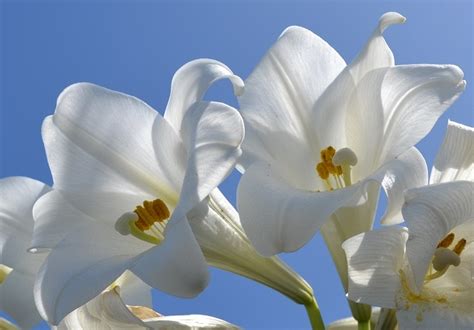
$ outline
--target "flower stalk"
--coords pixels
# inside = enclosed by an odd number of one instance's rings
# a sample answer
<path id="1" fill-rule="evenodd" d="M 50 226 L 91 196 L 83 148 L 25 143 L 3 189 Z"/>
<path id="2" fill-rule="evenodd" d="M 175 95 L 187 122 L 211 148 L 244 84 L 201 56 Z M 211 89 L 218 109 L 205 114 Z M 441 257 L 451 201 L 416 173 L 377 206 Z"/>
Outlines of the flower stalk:
<path id="1" fill-rule="evenodd" d="M 313 295 L 313 298 L 311 302 L 305 305 L 305 306 L 310 323 L 313 330 L 324 330 L 325 326 L 321 315 L 320 310 L 315 297 Z"/>

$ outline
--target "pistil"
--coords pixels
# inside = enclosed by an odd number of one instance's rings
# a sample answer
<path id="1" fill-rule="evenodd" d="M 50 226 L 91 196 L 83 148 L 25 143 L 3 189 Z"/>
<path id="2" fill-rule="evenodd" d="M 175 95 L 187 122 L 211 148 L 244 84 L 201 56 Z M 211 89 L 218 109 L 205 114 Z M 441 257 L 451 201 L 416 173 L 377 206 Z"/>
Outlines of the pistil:
<path id="1" fill-rule="evenodd" d="M 316 170 L 319 176 L 322 180 L 327 190 L 334 190 L 334 187 L 340 189 L 352 185 L 351 174 L 351 167 L 357 165 L 357 158 L 354 152 L 349 148 L 343 148 L 336 152 L 336 149 L 330 146 L 321 150 L 320 155 L 321 161 L 316 166 Z M 333 187 L 332 181 L 334 183 Z"/>

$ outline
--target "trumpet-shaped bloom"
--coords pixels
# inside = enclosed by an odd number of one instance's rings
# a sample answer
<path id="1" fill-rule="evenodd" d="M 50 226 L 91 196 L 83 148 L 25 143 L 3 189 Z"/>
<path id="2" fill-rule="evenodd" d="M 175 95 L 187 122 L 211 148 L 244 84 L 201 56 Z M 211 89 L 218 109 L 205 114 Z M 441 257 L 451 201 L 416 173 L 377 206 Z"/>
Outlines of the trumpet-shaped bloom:
<path id="1" fill-rule="evenodd" d="M 5 311 L 14 318 L 21 328 L 30 328 L 42 320 L 35 306 L 33 292 L 35 274 L 46 257 L 29 254 L 27 250 L 30 246 L 34 223 L 32 211 L 34 204 L 38 198 L 51 190 L 48 186 L 38 181 L 23 177 L 9 177 L 0 180 L 0 303 L 0 310 Z M 7 325 L 0 324 L 0 328 L 8 329 Z"/>
<path id="2" fill-rule="evenodd" d="M 133 97 L 90 84 L 83 83 L 70 86 L 59 96 L 55 114 L 46 118 L 43 124 L 42 133 L 55 190 L 45 195 L 35 206 L 34 214 L 36 223 L 33 241 L 33 250 L 53 248 L 39 272 L 35 289 L 35 300 L 41 315 L 51 323 L 56 325 L 67 314 L 99 294 L 126 270 L 131 271 L 149 285 L 172 294 L 185 297 L 195 296 L 207 286 L 208 272 L 204 257 L 189 225 L 187 214 L 200 208 L 207 197 L 231 171 L 241 153 L 240 145 L 244 135 L 243 121 L 236 110 L 222 103 L 200 101 L 208 86 L 217 79 L 228 77 L 234 84 L 236 94 L 243 88 L 243 82 L 221 63 L 211 60 L 196 60 L 182 67 L 173 78 L 170 97 L 164 117 L 143 102 Z"/>
<path id="3" fill-rule="evenodd" d="M 397 309 L 397 320 L 402 328 L 419 328 L 472 329 L 474 325 L 474 285 L 472 279 L 472 270 L 474 266 L 474 213 L 473 209 L 474 185 L 474 129 L 450 121 L 445 139 L 435 161 L 430 180 L 431 185 L 407 191 L 402 212 L 408 228 L 390 227 L 356 236 L 343 243 L 349 266 L 349 298 L 356 301 L 384 307 Z"/>
<path id="4" fill-rule="evenodd" d="M 438 118 L 460 94 L 464 89 L 463 73 L 458 67 L 451 65 L 394 65 L 394 58 L 382 35 L 383 31 L 392 24 L 404 23 L 405 19 L 399 13 L 386 13 L 381 17 L 378 25 L 365 47 L 355 60 L 349 65 L 322 39 L 302 27 L 290 27 L 285 30 L 245 82 L 247 90 L 239 99 L 246 128 L 242 164 L 245 170 L 238 189 L 238 205 L 244 229 L 259 252 L 266 255 L 297 250 L 307 242 L 324 223 L 323 234 L 334 258 L 343 282 L 346 275 L 345 257 L 340 245 L 346 238 L 371 228 L 380 183 L 388 195 L 389 205 L 384 223 L 393 223 L 400 219 L 400 209 L 403 202 L 402 192 L 407 188 L 423 185 L 427 177 L 426 162 L 413 146 L 428 133 Z"/>
<path id="5" fill-rule="evenodd" d="M 312 291 L 305 281 L 277 259 L 263 258 L 257 254 L 243 232 L 237 213 L 216 188 L 232 169 L 241 152 L 239 147 L 244 134 L 242 119 L 236 110 L 221 103 L 200 101 L 208 86 L 217 79 L 228 78 L 233 82 L 235 93 L 241 93 L 243 82 L 221 63 L 211 60 L 196 60 L 182 67 L 173 78 L 171 96 L 163 118 L 144 103 L 132 97 L 89 84 L 77 84 L 66 89 L 59 98 L 55 114 L 44 121 L 43 137 L 54 182 L 55 190 L 43 197 L 35 206 L 34 212 L 36 223 L 32 250 L 54 248 L 43 266 L 37 282 L 36 300 L 41 312 L 51 323 L 56 324 L 68 313 L 98 295 L 120 274 L 127 268 L 151 286 L 175 295 L 189 297 L 198 294 L 207 284 L 207 268 L 202 253 L 210 264 L 251 278 L 278 290 L 299 303 L 309 303 L 312 299 Z"/>

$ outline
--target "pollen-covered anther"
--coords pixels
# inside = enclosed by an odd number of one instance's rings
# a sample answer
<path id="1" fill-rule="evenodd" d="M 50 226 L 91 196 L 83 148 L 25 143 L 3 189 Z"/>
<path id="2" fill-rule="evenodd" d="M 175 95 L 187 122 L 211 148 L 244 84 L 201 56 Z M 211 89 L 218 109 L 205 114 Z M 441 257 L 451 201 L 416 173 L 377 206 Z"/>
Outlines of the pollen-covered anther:
<path id="1" fill-rule="evenodd" d="M 329 178 L 329 171 L 324 162 L 317 163 L 316 170 L 318 174 L 321 179 L 326 180 Z"/>
<path id="2" fill-rule="evenodd" d="M 454 233 L 450 233 L 442 240 L 438 243 L 437 248 L 441 248 L 442 247 L 446 248 L 450 246 L 454 240 L 455 236 Z"/>
<path id="3" fill-rule="evenodd" d="M 466 239 L 462 239 L 458 241 L 458 242 L 455 246 L 453 250 L 453 252 L 460 256 L 465 247 L 467 243 Z"/>

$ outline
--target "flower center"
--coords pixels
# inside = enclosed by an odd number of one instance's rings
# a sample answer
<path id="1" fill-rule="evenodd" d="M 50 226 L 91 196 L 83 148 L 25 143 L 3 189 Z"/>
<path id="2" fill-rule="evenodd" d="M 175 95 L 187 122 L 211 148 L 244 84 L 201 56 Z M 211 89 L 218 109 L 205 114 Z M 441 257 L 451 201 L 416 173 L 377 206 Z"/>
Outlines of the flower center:
<path id="1" fill-rule="evenodd" d="M 1 264 L 0 265 L 0 284 L 1 284 L 5 281 L 9 274 L 13 269 L 5 265 Z"/>
<path id="2" fill-rule="evenodd" d="M 337 150 L 331 146 L 321 150 L 320 153 L 321 162 L 316 165 L 316 171 L 323 182 L 327 190 L 331 191 L 331 190 L 343 188 L 352 185 L 351 176 L 351 167 L 355 166 L 358 162 L 357 157 L 353 151 L 349 148 L 344 148 Z"/>
<path id="3" fill-rule="evenodd" d="M 164 202 L 160 198 L 153 201 L 144 201 L 142 205 L 138 205 L 133 212 L 128 212 L 122 215 L 115 223 L 115 228 L 121 235 L 128 235 L 130 234 L 144 241 L 158 245 L 164 240 L 164 232 L 170 215 L 170 211 Z"/>
<path id="4" fill-rule="evenodd" d="M 432 280 L 440 277 L 445 274 L 449 267 L 452 266 L 457 267 L 461 262 L 460 256 L 466 245 L 467 241 L 463 238 L 458 241 L 452 249 L 448 249 L 454 241 L 455 237 L 454 233 L 450 233 L 442 240 L 438 244 L 432 259 L 432 263 L 429 270 L 427 275 L 425 277 L 425 282 L 428 282 Z"/>

